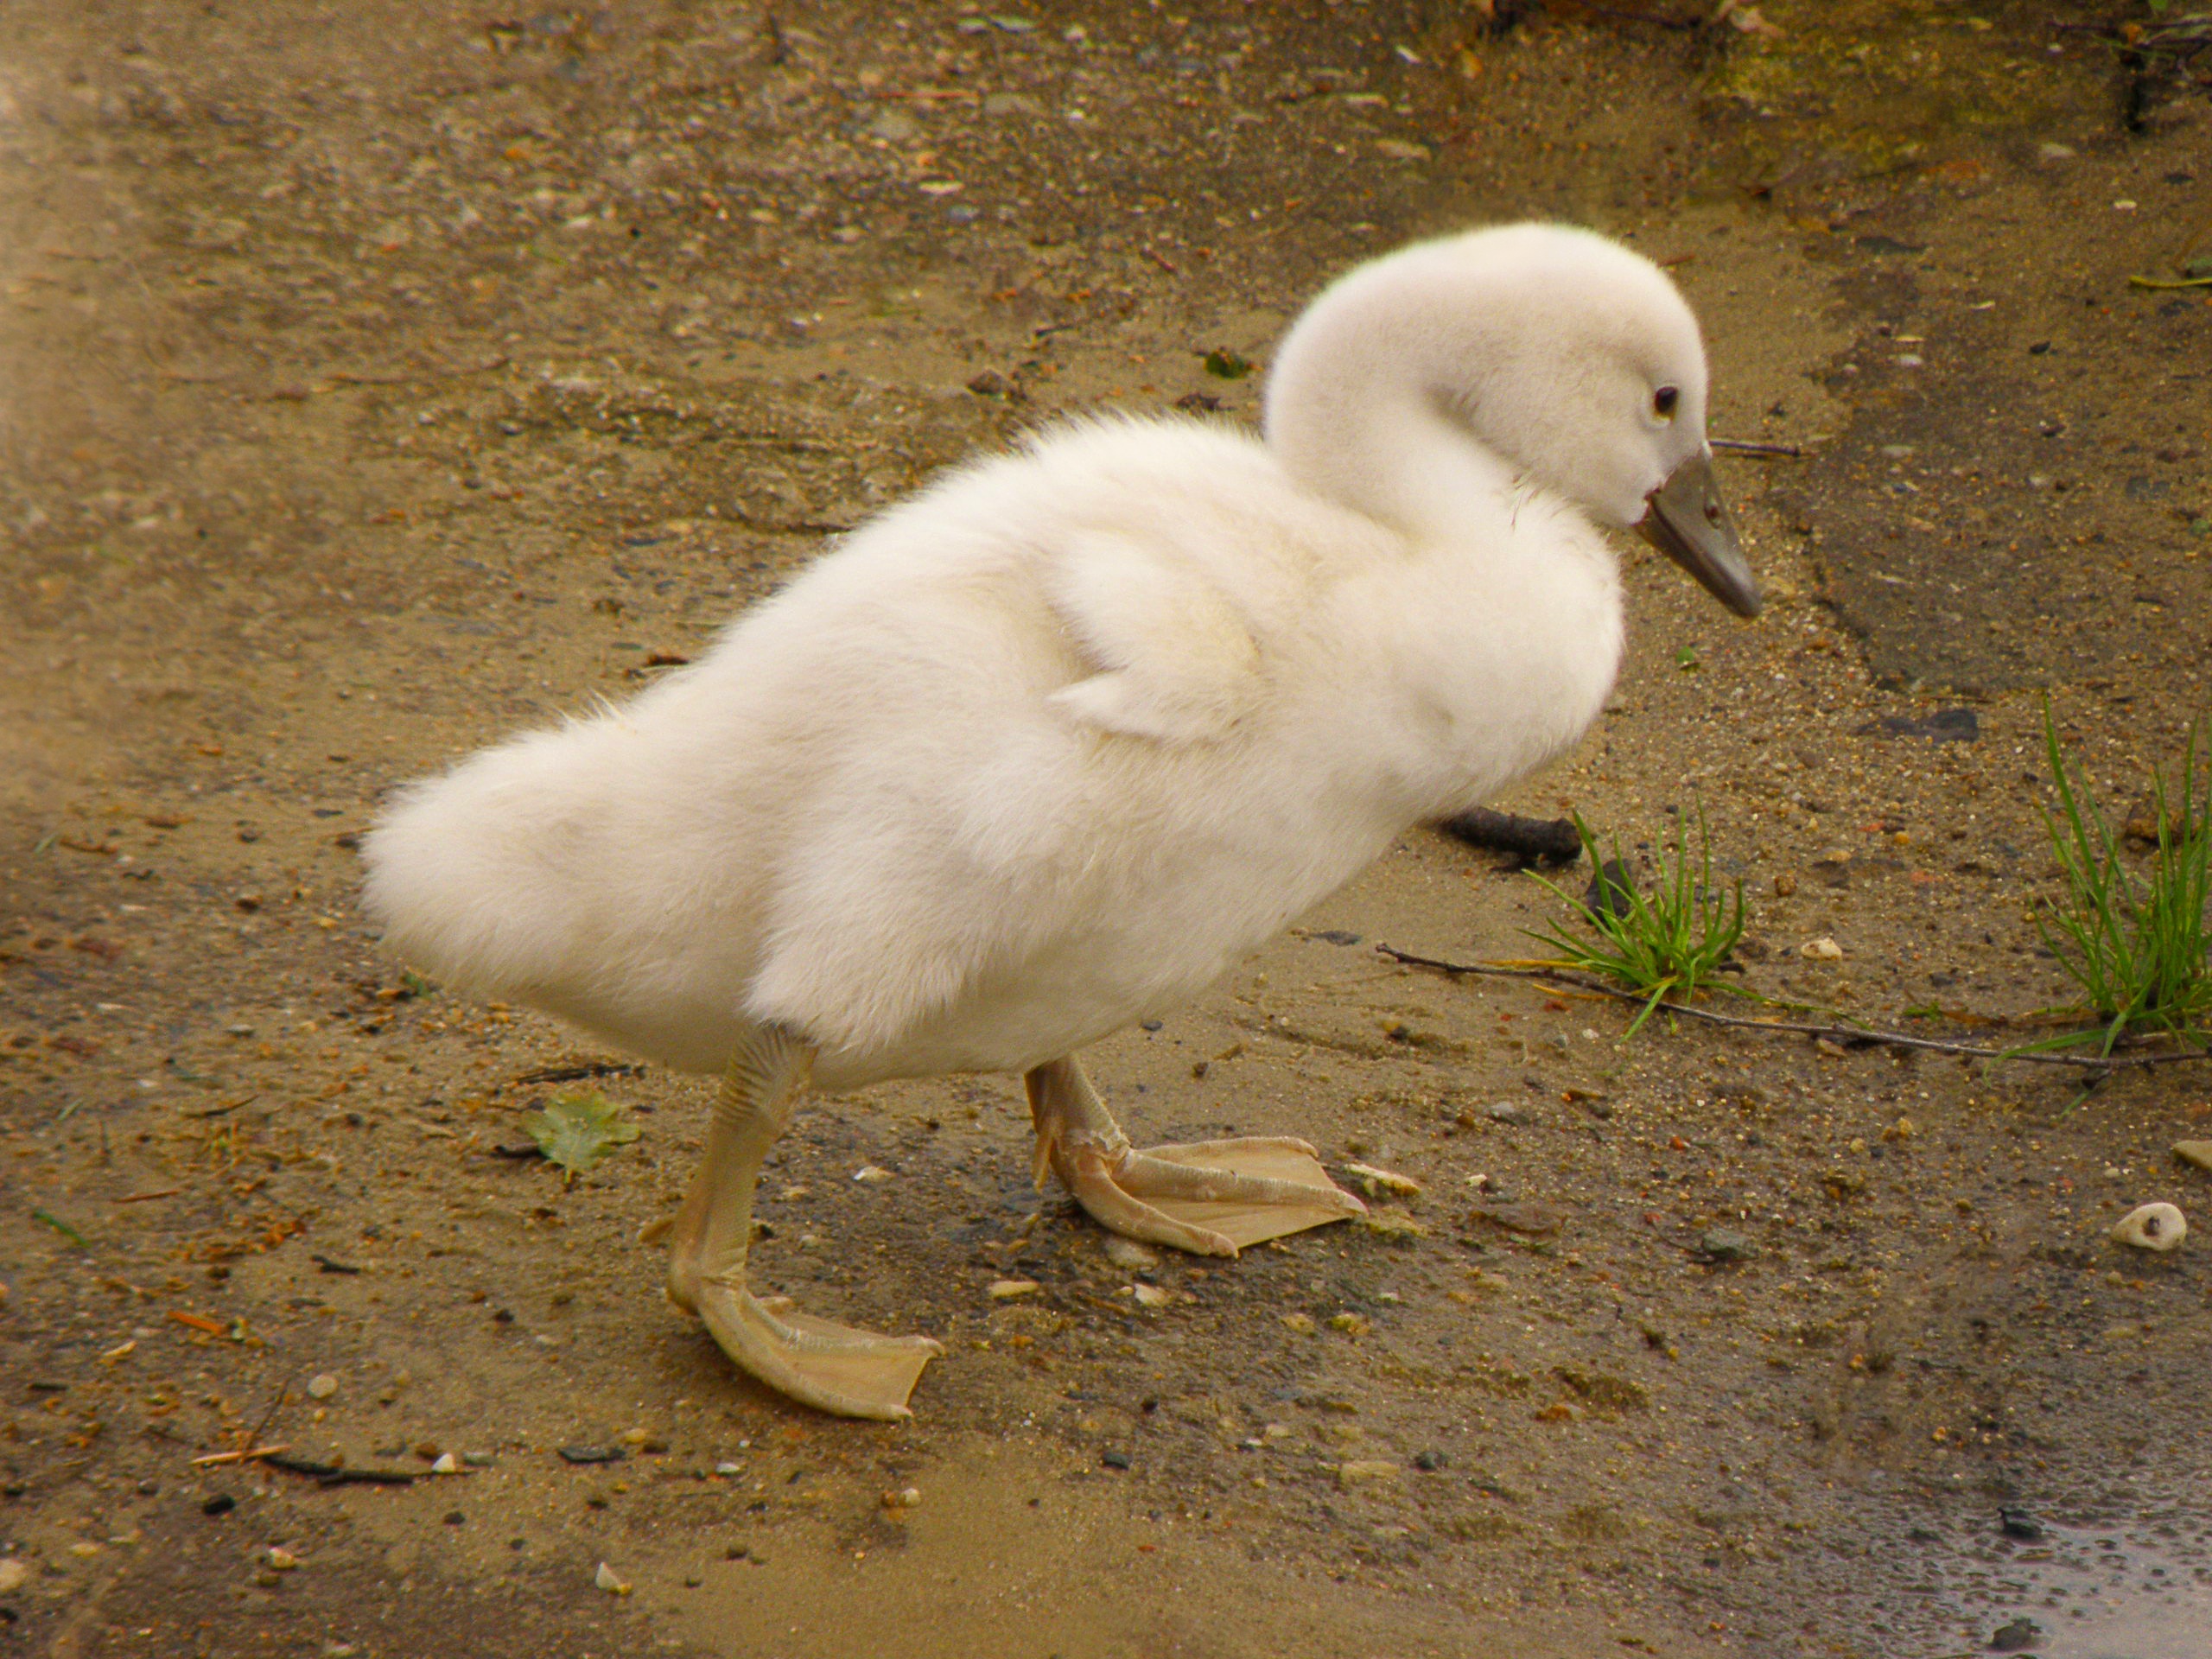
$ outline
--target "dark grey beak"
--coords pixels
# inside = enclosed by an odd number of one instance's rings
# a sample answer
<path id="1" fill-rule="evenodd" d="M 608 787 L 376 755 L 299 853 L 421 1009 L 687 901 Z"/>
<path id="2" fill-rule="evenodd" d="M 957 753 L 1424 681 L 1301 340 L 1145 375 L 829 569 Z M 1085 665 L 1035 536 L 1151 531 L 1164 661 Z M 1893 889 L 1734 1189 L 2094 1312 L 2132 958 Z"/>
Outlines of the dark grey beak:
<path id="1" fill-rule="evenodd" d="M 1710 450 L 1702 450 L 1681 463 L 1648 499 L 1645 516 L 1634 526 L 1637 532 L 1687 570 L 1732 611 L 1745 617 L 1757 616 L 1763 607 L 1759 588 L 1742 553 L 1733 524 L 1721 501 L 1711 467 Z"/>

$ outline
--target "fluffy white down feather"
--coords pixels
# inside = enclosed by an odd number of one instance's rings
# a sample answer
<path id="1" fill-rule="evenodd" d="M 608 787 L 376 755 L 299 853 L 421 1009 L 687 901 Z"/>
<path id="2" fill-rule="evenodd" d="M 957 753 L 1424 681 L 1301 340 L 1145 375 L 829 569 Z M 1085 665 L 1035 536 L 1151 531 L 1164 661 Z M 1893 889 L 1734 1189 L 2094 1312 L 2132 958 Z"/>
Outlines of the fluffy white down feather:
<path id="1" fill-rule="evenodd" d="M 1478 802 L 1570 747 L 1599 712 L 1619 662 L 1623 631 L 1615 563 L 1591 516 L 1618 524 L 1702 435 L 1703 361 L 1694 321 L 1661 272 L 1618 247 L 1579 232 L 1526 226 L 1427 244 L 1358 271 L 1319 302 L 1282 347 L 1270 391 L 1268 442 L 1185 419 L 1084 422 L 958 472 L 873 522 L 727 630 L 709 653 L 618 710 L 514 739 L 405 791 L 366 842 L 367 906 L 404 957 L 461 988 L 537 1007 L 671 1068 L 718 1071 L 746 1021 L 779 1020 L 820 1045 L 817 1082 L 836 1090 L 893 1077 L 1031 1068 L 1182 1002 L 1423 821 Z M 1653 427 L 1642 378 L 1618 410 L 1610 365 L 1555 360 L 1580 348 L 1653 361 L 1694 400 L 1677 433 Z M 1510 331 L 1514 297 L 1541 293 L 1541 351 Z"/>

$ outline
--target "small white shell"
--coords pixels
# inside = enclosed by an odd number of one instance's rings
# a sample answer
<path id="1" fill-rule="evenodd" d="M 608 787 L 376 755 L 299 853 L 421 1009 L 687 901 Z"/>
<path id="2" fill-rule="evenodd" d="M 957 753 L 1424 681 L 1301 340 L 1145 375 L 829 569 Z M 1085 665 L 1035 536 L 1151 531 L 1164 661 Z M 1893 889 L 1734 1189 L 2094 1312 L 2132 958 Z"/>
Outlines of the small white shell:
<path id="1" fill-rule="evenodd" d="M 1832 937 L 1822 936 L 1805 943 L 1800 949 L 1800 955 L 1808 959 L 1824 961 L 1840 961 L 1846 955 L 1843 950 Z"/>
<path id="2" fill-rule="evenodd" d="M 2171 1203 L 2158 1202 L 2142 1205 L 2131 1211 L 2112 1228 L 2109 1236 L 2118 1242 L 2138 1248 L 2163 1252 L 2177 1249 L 2186 1236 L 2187 1224 L 2182 1211 Z"/>

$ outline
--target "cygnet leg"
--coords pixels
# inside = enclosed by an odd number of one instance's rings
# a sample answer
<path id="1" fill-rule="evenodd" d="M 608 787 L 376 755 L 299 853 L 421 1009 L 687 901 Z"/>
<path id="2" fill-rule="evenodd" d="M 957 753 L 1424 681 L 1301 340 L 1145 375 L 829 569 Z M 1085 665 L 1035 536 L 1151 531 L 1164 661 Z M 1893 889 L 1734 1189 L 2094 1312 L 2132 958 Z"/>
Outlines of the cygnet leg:
<path id="1" fill-rule="evenodd" d="M 1291 1138 L 1253 1137 L 1134 1149 L 1071 1056 L 1030 1071 L 1025 1079 L 1037 1134 L 1036 1179 L 1039 1185 L 1049 1166 L 1087 1212 L 1109 1230 L 1139 1239 L 1204 1255 L 1235 1256 L 1242 1248 L 1365 1211 L 1362 1202 L 1331 1184 L 1310 1143 Z"/>
<path id="2" fill-rule="evenodd" d="M 804 1404 L 840 1415 L 889 1420 L 909 1417 L 907 1400 L 926 1363 L 944 1351 L 939 1344 L 925 1337 L 888 1338 L 788 1312 L 781 1298 L 773 1310 L 747 1289 L 746 1274 L 755 1185 L 766 1151 L 788 1125 L 796 1096 L 805 1084 L 815 1056 L 812 1048 L 782 1027 L 766 1025 L 753 1031 L 738 1049 L 716 1107 L 701 1166 L 674 1223 L 666 1290 L 671 1301 L 702 1318 L 723 1351 L 750 1375 Z"/>

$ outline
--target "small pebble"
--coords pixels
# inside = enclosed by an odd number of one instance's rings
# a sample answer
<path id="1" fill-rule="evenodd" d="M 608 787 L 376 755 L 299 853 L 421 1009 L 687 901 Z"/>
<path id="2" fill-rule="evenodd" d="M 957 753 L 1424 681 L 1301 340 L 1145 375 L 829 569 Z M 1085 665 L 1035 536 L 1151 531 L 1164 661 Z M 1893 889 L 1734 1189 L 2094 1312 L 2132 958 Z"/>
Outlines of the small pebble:
<path id="1" fill-rule="evenodd" d="M 601 1561 L 597 1566 L 594 1579 L 594 1586 L 601 1590 L 619 1596 L 627 1596 L 632 1592 L 632 1586 L 620 1577 L 607 1563 Z"/>
<path id="2" fill-rule="evenodd" d="M 1132 1461 L 1128 1454 L 1117 1451 L 1109 1450 L 1103 1452 L 1101 1458 L 1102 1464 L 1106 1467 L 1117 1470 L 1127 1471 L 1132 1467 Z"/>
<path id="3" fill-rule="evenodd" d="M 2043 1526 L 2024 1511 L 2007 1509 L 2000 1511 L 2000 1530 L 2005 1537 L 2027 1541 L 2037 1541 L 2045 1536 Z"/>
<path id="4" fill-rule="evenodd" d="M 2212 1140 L 2193 1140 L 2177 1142 L 2172 1149 L 2176 1156 L 2184 1162 L 2208 1172 L 2212 1172 Z"/>
<path id="5" fill-rule="evenodd" d="M 21 1587 L 30 1577 L 30 1569 L 28 1564 L 20 1559 L 11 1557 L 0 1560 L 0 1594 L 10 1593 Z"/>
<path id="6" fill-rule="evenodd" d="M 1395 1243 L 1408 1243 L 1427 1235 L 1427 1228 L 1414 1217 L 1401 1211 L 1387 1210 L 1373 1211 L 1356 1218 L 1365 1230 Z"/>
<path id="7" fill-rule="evenodd" d="M 1309 1315 L 1300 1313 L 1294 1313 L 1280 1316 L 1281 1325 L 1295 1334 L 1312 1334 L 1317 1328 L 1315 1321 Z"/>
<path id="8" fill-rule="evenodd" d="M 2026 1616 L 2022 1616 L 1999 1628 L 1993 1634 L 1988 1645 L 1993 1651 L 2007 1653 L 2024 1651 L 2035 1645 L 2042 1633 L 2041 1627 Z"/>
<path id="9" fill-rule="evenodd" d="M 1159 1308 L 1167 1306 L 1173 1300 L 1173 1294 L 1161 1286 L 1140 1283 L 1133 1287 L 1134 1297 L 1139 1305 L 1150 1308 Z"/>
<path id="10" fill-rule="evenodd" d="M 281 1546 L 271 1546 L 267 1552 L 267 1560 L 269 1567 L 279 1571 L 288 1571 L 296 1568 L 300 1564 L 300 1558 L 291 1551 Z"/>
<path id="11" fill-rule="evenodd" d="M 851 1178 L 855 1182 L 870 1185 L 882 1184 L 894 1179 L 893 1172 L 879 1166 L 868 1165 L 856 1171 Z"/>
<path id="12" fill-rule="evenodd" d="M 2182 1211 L 2172 1204 L 2161 1202 L 2141 1205 L 2129 1213 L 2111 1229 L 2110 1236 L 2121 1244 L 2163 1253 L 2178 1248 L 2187 1235 L 2187 1225 Z"/>
<path id="13" fill-rule="evenodd" d="M 1037 1294 L 1042 1287 L 1037 1281 L 1024 1279 L 1002 1279 L 993 1282 L 988 1287 L 988 1294 L 994 1300 L 1007 1300 Z"/>
<path id="14" fill-rule="evenodd" d="M 1741 1262 L 1754 1253 L 1754 1243 L 1746 1235 L 1731 1229 L 1713 1228 L 1700 1235 L 1697 1246 L 1699 1252 L 1709 1262 L 1724 1263 Z"/>
<path id="15" fill-rule="evenodd" d="M 1401 1196 L 1412 1196 L 1422 1192 L 1421 1185 L 1417 1179 L 1400 1173 L 1358 1162 L 1351 1162 L 1344 1166 L 1348 1173 L 1359 1179 L 1371 1196 L 1385 1192 Z"/>
<path id="16" fill-rule="evenodd" d="M 1471 1219 L 1484 1221 L 1510 1231 L 1533 1236 L 1544 1236 L 1560 1231 L 1565 1217 L 1545 1205 L 1531 1202 L 1503 1201 L 1475 1205 L 1468 1212 Z"/>
<path id="17" fill-rule="evenodd" d="M 201 1507 L 202 1514 L 211 1516 L 219 1516 L 228 1513 L 235 1508 L 235 1500 L 230 1494 L 217 1494 L 204 1501 Z"/>
<path id="18" fill-rule="evenodd" d="M 881 1503 L 886 1509 L 901 1509 L 917 1507 L 923 1499 L 918 1488 L 910 1486 L 900 1490 L 887 1491 L 882 1495 Z"/>
<path id="19" fill-rule="evenodd" d="M 1104 1247 L 1107 1258 L 1114 1265 L 1129 1272 L 1145 1271 L 1156 1268 L 1161 1260 L 1156 1253 L 1136 1241 L 1116 1235 L 1109 1236 Z"/>
<path id="20" fill-rule="evenodd" d="M 1353 1459 L 1339 1464 L 1337 1472 L 1339 1485 L 1346 1488 L 1397 1480 L 1402 1473 L 1402 1466 L 1394 1461 L 1383 1459 Z"/>
<path id="21" fill-rule="evenodd" d="M 458 1528 L 465 1523 L 465 1513 L 459 1510 L 447 1511 L 443 1517 L 443 1524 Z"/>
<path id="22" fill-rule="evenodd" d="M 623 1459 L 626 1454 L 621 1447 L 589 1444 L 571 1444 L 557 1447 L 559 1456 L 565 1461 L 574 1465 L 594 1465 L 616 1462 Z"/>
<path id="23" fill-rule="evenodd" d="M 461 1464 L 455 1454 L 450 1452 L 444 1452 L 432 1463 L 431 1473 L 442 1475 L 455 1475 L 461 1473 Z"/>
<path id="24" fill-rule="evenodd" d="M 340 1389 L 340 1379 L 334 1374 L 324 1372 L 315 1376 L 307 1385 L 307 1392 L 313 1398 L 320 1401 L 331 1399 Z"/>
<path id="25" fill-rule="evenodd" d="M 1808 941 L 1801 947 L 1799 954 L 1805 958 L 1820 961 L 1837 961 L 1842 959 L 1845 953 L 1840 944 L 1831 937 L 1824 936 Z"/>
<path id="26" fill-rule="evenodd" d="M 1485 1108 L 1485 1115 L 1491 1121 L 1510 1126 L 1522 1126 L 1533 1122 L 1533 1116 L 1524 1105 L 1510 1101 L 1500 1101 Z"/>
<path id="27" fill-rule="evenodd" d="M 1355 1338 L 1369 1334 L 1372 1325 L 1365 1317 L 1351 1312 L 1343 1312 L 1332 1316 L 1328 1321 L 1329 1328 Z"/>

